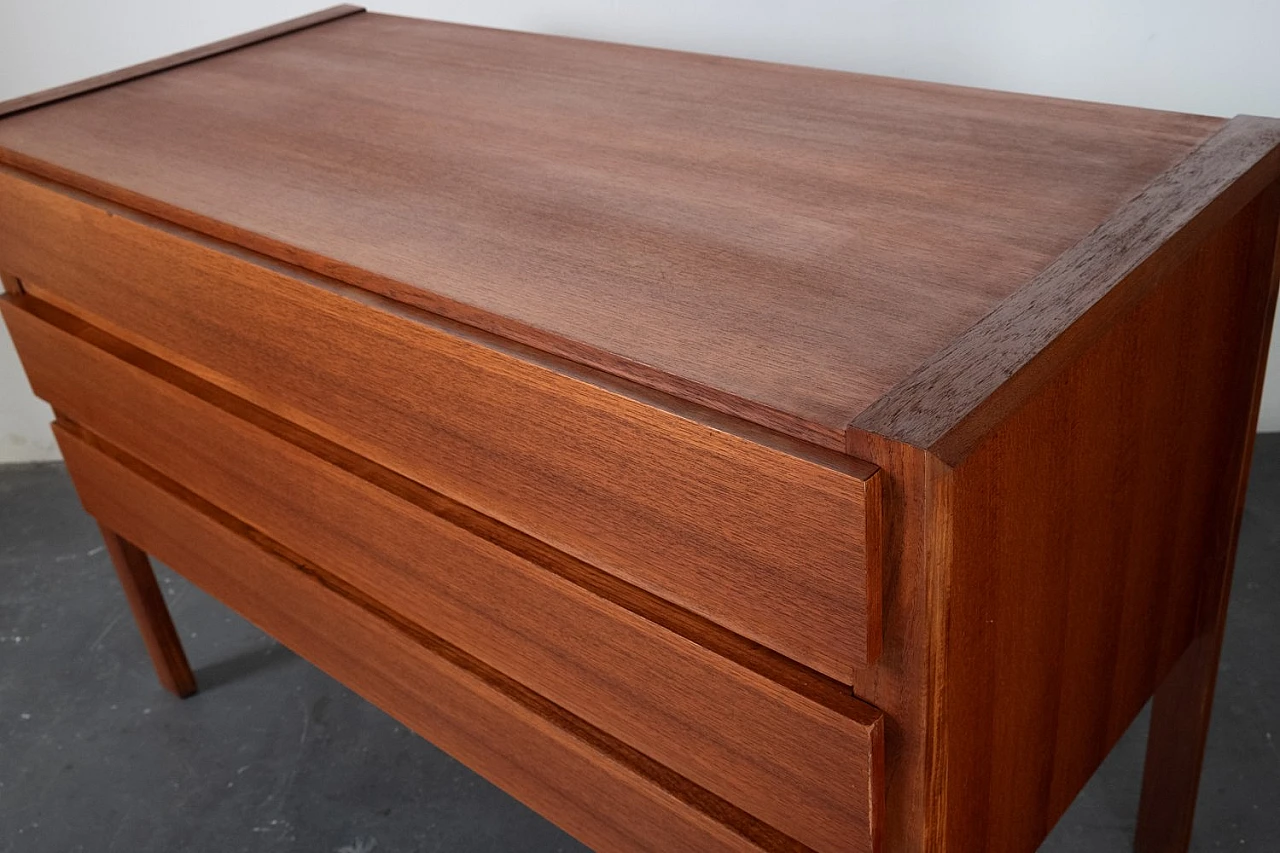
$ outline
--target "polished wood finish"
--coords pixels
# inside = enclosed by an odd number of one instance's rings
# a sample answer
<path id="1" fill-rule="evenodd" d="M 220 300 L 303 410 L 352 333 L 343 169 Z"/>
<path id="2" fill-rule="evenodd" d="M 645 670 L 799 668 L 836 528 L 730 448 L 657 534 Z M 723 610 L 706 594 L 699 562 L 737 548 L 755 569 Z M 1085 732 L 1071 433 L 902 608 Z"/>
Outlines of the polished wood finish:
<path id="1" fill-rule="evenodd" d="M 790 695 L 768 678 L 772 661 L 739 656 L 745 667 L 703 647 L 714 626 L 688 626 L 686 637 L 656 627 L 646 616 L 660 601 L 632 614 L 600 595 L 602 586 L 583 590 L 563 555 L 540 555 L 543 566 L 510 553 L 529 546 L 490 525 L 469 533 L 450 521 L 479 525 L 412 484 L 389 485 L 387 473 L 370 473 L 376 483 L 320 458 L 328 452 L 308 436 L 292 436 L 306 448 L 254 426 L 243 401 L 221 397 L 229 412 L 175 386 L 201 387 L 195 377 L 158 377 L 142 369 L 146 356 L 116 341 L 107 341 L 127 362 L 32 314 L 5 305 L 5 316 L 36 392 L 72 421 L 93 424 L 94 433 L 364 593 L 589 722 L 610 731 L 682 775 L 737 804 L 814 849 L 839 849 L 852 838 L 871 839 L 879 818 L 883 787 L 881 714 L 832 682 L 814 678 Z M 672 714 L 684 723 L 671 727 Z"/>
<path id="2" fill-rule="evenodd" d="M 944 687 L 937 673 L 935 650 L 941 646 L 949 558 L 948 495 L 941 487 L 947 469 L 936 457 L 918 449 L 873 435 L 851 436 L 850 453 L 878 464 L 888 484 L 885 505 L 885 649 L 875 665 L 855 672 L 853 692 L 885 713 L 886 797 L 884 826 L 885 850 L 943 850 L 937 835 L 941 821 L 935 814 L 945 771 L 938 756 L 941 694 Z"/>
<path id="3" fill-rule="evenodd" d="M 196 693 L 197 684 L 146 553 L 112 530 L 99 524 L 103 541 L 161 683 L 168 690 L 182 699 Z"/>
<path id="4" fill-rule="evenodd" d="M 1150 852 L 1187 846 L 1276 289 L 1280 121 L 1182 116 L 359 14 L 351 15 L 0 118 L 0 304 L 36 393 L 53 402 L 70 471 L 89 511 L 589 843 L 608 850 L 1033 851 L 1146 700 L 1156 696 L 1137 843 Z"/>
<path id="5" fill-rule="evenodd" d="M 0 121 L 0 161 L 311 270 L 840 450 L 849 423 L 1222 125 L 1223 120 L 1032 97 L 366 14 L 356 15 Z"/>
<path id="6" fill-rule="evenodd" d="M 1221 645 L 1219 637 L 1210 631 L 1194 640 L 1155 692 L 1153 702 L 1134 848 L 1135 853 L 1159 853 L 1190 850 L 1195 809 Z"/>
<path id="7" fill-rule="evenodd" d="M 495 350 L 489 340 L 330 282 L 308 277 L 108 205 L 92 204 L 6 171 L 0 174 L 0 206 L 17 213 L 0 238 L 0 254 L 33 296 L 93 318 L 96 323 L 344 446 L 847 683 L 855 666 L 873 660 L 880 648 L 879 495 L 876 468 L 749 427 L 618 383 L 604 383 L 568 364 Z M 650 447 L 641 465 L 615 465 L 638 447 Z M 83 252 L 59 253 L 72 240 Z"/>
<path id="8" fill-rule="evenodd" d="M 943 739 L 950 779 L 959 787 L 944 794 L 948 845 L 976 845 L 990 851 L 1034 849 L 1179 658 L 1190 655 L 1186 669 L 1204 671 L 1206 654 L 1216 660 L 1215 632 L 1219 629 L 1257 406 L 1260 371 L 1275 298 L 1273 262 L 1277 221 L 1275 184 L 1201 244 L 1107 330 L 1097 342 L 1003 421 L 951 476 L 953 551 L 942 666 L 946 686 Z M 1158 698 L 1152 757 L 1156 767 L 1197 759 L 1179 778 L 1152 782 L 1161 791 L 1195 784 L 1208 700 L 1202 673 L 1186 688 L 1187 673 L 1174 676 L 1175 711 Z M 1189 801 L 1178 797 L 1163 816 L 1190 822 Z M 1196 743 L 1179 743 L 1169 735 L 1167 715 L 1185 732 L 1199 732 Z"/>
<path id="9" fill-rule="evenodd" d="M 392 620 L 320 570 L 280 550 L 180 488 L 89 445 L 72 426 L 55 428 L 68 468 L 88 510 L 167 563 L 181 567 L 188 578 L 294 648 L 305 649 L 310 660 L 415 730 L 430 734 L 434 742 L 534 807 L 555 815 L 562 826 L 605 850 L 715 850 L 792 849 L 796 846 L 750 816 L 697 788 L 659 765 L 429 635 Z M 481 732 L 502 732 L 501 739 L 476 736 Z"/>
<path id="10" fill-rule="evenodd" d="M 1175 167 L 1166 172 L 984 318 L 854 420 L 852 427 L 930 449 L 946 462 L 959 463 L 997 425 L 1075 357 L 1080 356 L 1105 331 L 1203 241 L 1274 180 L 1280 166 L 1280 121 L 1244 116 L 1231 121 Z"/>
<path id="11" fill-rule="evenodd" d="M 1236 472 L 1234 492 L 1225 496 L 1223 506 L 1231 509 L 1222 522 L 1231 528 L 1217 544 L 1220 561 L 1202 585 L 1198 609 L 1198 633 L 1155 691 L 1135 847 L 1141 853 L 1186 850 L 1189 846 L 1224 628 L 1239 531 L 1243 515 L 1253 437 L 1248 432 Z M 1266 306 L 1251 306 L 1260 314 L 1253 319 L 1267 331 L 1273 327 L 1277 288 L 1280 284 L 1280 244 L 1275 223 L 1280 216 L 1280 186 L 1272 185 L 1254 205 L 1247 275 L 1259 293 L 1271 293 Z M 1268 349 L 1264 347 L 1255 357 L 1251 387 L 1236 388 L 1234 394 L 1253 394 L 1249 423 L 1257 423 Z M 1238 378 L 1243 386 L 1247 374 L 1242 367 Z M 1248 215 L 1238 228 L 1249 228 Z"/>
<path id="12" fill-rule="evenodd" d="M 47 105 L 181 66 L 284 35 L 364 11 L 362 7 L 350 5 L 340 5 L 311 14 L 156 59 L 75 82 L 0 102 L 0 118 L 23 111 Z"/>

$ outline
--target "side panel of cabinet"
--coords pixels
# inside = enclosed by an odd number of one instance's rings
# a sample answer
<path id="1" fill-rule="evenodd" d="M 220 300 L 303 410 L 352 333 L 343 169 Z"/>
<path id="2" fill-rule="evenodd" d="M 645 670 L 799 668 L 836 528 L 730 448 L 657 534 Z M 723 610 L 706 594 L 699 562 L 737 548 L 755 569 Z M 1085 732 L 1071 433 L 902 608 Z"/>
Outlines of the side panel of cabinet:
<path id="1" fill-rule="evenodd" d="M 946 684 L 941 739 L 946 781 L 942 806 L 948 850 L 1034 851 L 1189 644 L 1215 616 L 1237 529 L 1242 472 L 1247 469 L 1274 300 L 1278 188 L 1271 188 L 1203 241 L 1093 344 L 994 429 L 949 477 L 954 497 L 952 563 L 940 682 Z"/>

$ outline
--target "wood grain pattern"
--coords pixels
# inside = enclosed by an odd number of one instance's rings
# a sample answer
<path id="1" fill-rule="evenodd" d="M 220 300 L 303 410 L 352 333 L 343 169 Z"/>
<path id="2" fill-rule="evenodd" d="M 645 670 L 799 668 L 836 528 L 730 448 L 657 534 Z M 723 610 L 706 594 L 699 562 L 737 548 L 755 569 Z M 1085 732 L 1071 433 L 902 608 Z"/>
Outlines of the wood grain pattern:
<path id="1" fill-rule="evenodd" d="M 1235 529 L 1240 481 L 1256 416 L 1258 366 L 1273 309 L 1270 256 L 1262 269 L 1256 238 L 1265 233 L 1274 247 L 1276 207 L 1256 198 L 1156 282 L 1083 353 L 997 426 L 950 477 L 953 548 L 938 683 L 946 685 L 941 717 L 946 785 L 942 803 L 948 849 L 1033 851 L 1204 624 L 1200 609 L 1209 596 L 1219 602 Z"/>
<path id="2" fill-rule="evenodd" d="M 163 687 L 182 699 L 196 693 L 197 685 L 176 630 L 146 554 L 130 542 L 106 527 L 100 525 L 102 538 L 159 679 Z"/>
<path id="3" fill-rule="evenodd" d="M 847 687 L 689 611 L 679 607 L 497 521 L 228 392 L 160 358 L 131 345 L 73 315 L 28 296 L 0 301 L 0 314 L 14 318 L 15 327 L 25 323 L 15 310 L 61 331 L 172 386 L 236 416 L 252 426 L 286 442 L 305 449 L 330 464 L 364 480 L 484 540 L 490 542 L 581 587 L 683 637 L 818 704 L 838 710 L 849 706 Z"/>
<path id="4" fill-rule="evenodd" d="M 528 353 L 503 351 L 500 344 L 321 279 L 307 278 L 131 216 L 120 208 L 92 204 L 7 173 L 0 174 L 0 208 L 16 213 L 0 233 L 0 259 L 23 280 L 25 291 L 87 319 L 327 438 L 845 683 L 880 651 L 880 532 L 867 529 L 880 494 L 874 466 L 702 414 L 669 408 L 660 400 Z"/>
<path id="5" fill-rule="evenodd" d="M 59 412 L 403 616 L 817 851 L 872 850 L 883 799 L 881 714 L 830 683 L 810 699 L 705 649 L 697 637 L 683 638 L 503 549 L 456 527 L 416 504 L 285 441 L 27 312 L 4 305 L 4 314 L 35 391 Z"/>
<path id="6" fill-rule="evenodd" d="M 940 809 L 946 765 L 939 756 L 942 683 L 937 675 L 947 616 L 945 589 L 950 580 L 950 495 L 946 466 L 926 451 L 873 435 L 851 435 L 850 453 L 876 463 L 886 481 L 885 516 L 885 648 L 874 666 L 855 673 L 853 692 L 885 713 L 886 791 L 884 830 L 886 851 L 945 850 Z"/>
<path id="7" fill-rule="evenodd" d="M 790 840 L 514 684 L 428 634 L 396 623 L 368 606 L 319 569 L 254 539 L 253 532 L 171 483 L 91 443 L 72 426 L 55 425 L 55 432 L 79 494 L 91 513 L 247 617 L 264 630 L 472 768 L 591 845 L 607 850 L 646 851 L 654 849 L 731 851 L 799 849 Z"/>
<path id="8" fill-rule="evenodd" d="M 1184 853 L 1190 849 L 1206 741 L 1221 648 L 1219 637 L 1211 628 L 1194 639 L 1158 687 L 1153 698 L 1147 749 L 1134 843 L 1134 853 Z"/>
<path id="9" fill-rule="evenodd" d="M 0 120 L 0 160 L 305 268 L 839 450 L 849 421 L 984 316 L 1222 124 L 1220 120 L 363 14 Z"/>
<path id="10" fill-rule="evenodd" d="M 1232 120 L 1192 154 L 1156 181 L 984 318 L 854 420 L 850 428 L 884 435 L 933 451 L 951 464 L 958 464 L 1000 419 L 1015 409 L 1072 358 L 1082 352 L 1169 270 L 1176 267 L 1201 240 L 1224 224 L 1280 174 L 1280 120 L 1244 116 Z"/>
<path id="11" fill-rule="evenodd" d="M 0 118 L 0 301 L 36 390 L 60 409 L 59 437 L 87 508 L 490 777 L 602 850 L 1033 851 L 1157 687 L 1138 842 L 1146 850 L 1183 850 L 1188 838 L 1275 292 L 1280 195 L 1280 120 L 1183 116 L 369 15 L 355 15 Z"/>
<path id="12" fill-rule="evenodd" d="M 75 82 L 0 102 L 0 118 L 155 74 L 317 25 L 362 12 L 364 8 L 351 5 L 337 5 L 321 11 L 163 57 Z"/>
<path id="13" fill-rule="evenodd" d="M 1137 853 L 1162 853 L 1189 849 L 1225 625 L 1230 589 L 1244 507 L 1257 420 L 1280 279 L 1280 244 L 1276 224 L 1280 219 L 1280 183 L 1273 184 L 1257 199 L 1248 275 L 1250 290 L 1270 293 L 1262 318 L 1262 340 L 1254 359 L 1251 403 L 1247 422 L 1251 428 L 1243 438 L 1244 446 L 1239 463 L 1234 494 L 1222 505 L 1222 523 L 1231 527 L 1221 551 L 1222 565 L 1214 567 L 1203 585 L 1198 605 L 1198 634 L 1155 692 L 1135 841 Z"/>

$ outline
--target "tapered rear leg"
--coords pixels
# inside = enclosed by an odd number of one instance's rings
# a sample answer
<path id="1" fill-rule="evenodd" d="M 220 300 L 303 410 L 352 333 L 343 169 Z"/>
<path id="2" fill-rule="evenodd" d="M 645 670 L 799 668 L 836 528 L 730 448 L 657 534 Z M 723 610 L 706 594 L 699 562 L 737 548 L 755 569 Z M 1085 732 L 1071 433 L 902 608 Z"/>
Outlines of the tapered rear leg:
<path id="1" fill-rule="evenodd" d="M 104 542 L 162 685 L 182 699 L 196 693 L 197 685 L 147 555 L 140 548 L 99 523 Z"/>
<path id="2" fill-rule="evenodd" d="M 1222 637 L 1221 626 L 1216 626 L 1198 637 L 1183 654 L 1154 696 L 1135 845 L 1136 853 L 1185 853 L 1189 848 L 1206 741 L 1208 732 Z"/>

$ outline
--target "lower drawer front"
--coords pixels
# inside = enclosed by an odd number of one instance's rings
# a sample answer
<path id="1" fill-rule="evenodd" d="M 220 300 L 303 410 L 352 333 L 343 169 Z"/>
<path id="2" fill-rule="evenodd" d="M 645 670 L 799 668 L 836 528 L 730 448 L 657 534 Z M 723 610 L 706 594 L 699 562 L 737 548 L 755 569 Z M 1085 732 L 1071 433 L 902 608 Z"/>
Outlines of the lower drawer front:
<path id="1" fill-rule="evenodd" d="M 446 518 L 452 510 L 430 504 L 435 496 L 408 481 L 376 484 L 376 465 L 363 473 L 325 459 L 298 444 L 315 438 L 268 417 L 202 382 L 51 309 L 44 309 L 45 318 L 8 306 L 5 314 L 35 390 L 64 415 L 387 607 L 802 844 L 818 850 L 873 850 L 882 798 L 882 728 L 880 714 L 833 683 L 813 678 L 798 692 L 748 666 L 709 651 L 699 639 L 666 629 L 567 576 L 514 553 L 496 524 L 485 539 Z M 512 531 L 515 551 L 523 540 Z"/>
<path id="2" fill-rule="evenodd" d="M 57 438 L 85 508 L 108 526 L 168 564 L 379 707 L 594 847 L 632 851 L 669 850 L 741 851 L 762 849 L 746 834 L 709 816 L 699 804 L 687 802 L 633 764 L 599 749 L 560 724 L 554 714 L 453 663 L 344 596 L 337 593 L 102 452 L 60 429 Z M 768 836 L 755 839 L 770 847 Z"/>

